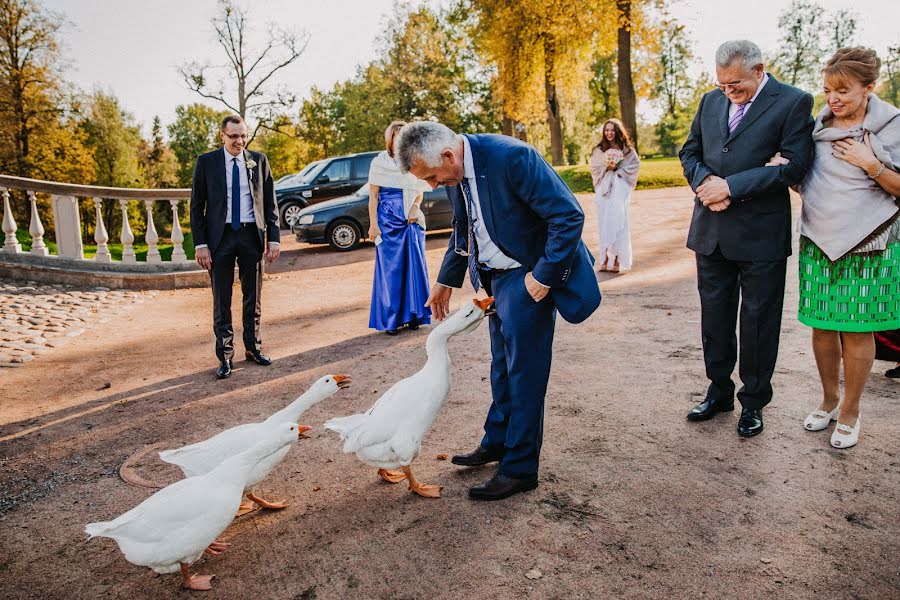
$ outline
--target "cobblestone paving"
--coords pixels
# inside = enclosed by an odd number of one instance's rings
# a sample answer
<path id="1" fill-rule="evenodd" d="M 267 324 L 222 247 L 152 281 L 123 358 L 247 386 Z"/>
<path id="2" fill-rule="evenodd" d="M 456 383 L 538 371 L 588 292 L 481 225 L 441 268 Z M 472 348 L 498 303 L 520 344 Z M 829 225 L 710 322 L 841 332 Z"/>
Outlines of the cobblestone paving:
<path id="1" fill-rule="evenodd" d="M 65 344 L 68 340 L 85 332 L 88 327 L 100 323 L 104 323 L 123 309 L 129 309 L 157 295 L 156 291 L 111 290 L 103 287 L 81 288 L 59 284 L 43 285 L 31 281 L 23 285 L 3 284 L 0 288 L 0 367 L 12 367 L 34 359 L 40 355 Z"/>

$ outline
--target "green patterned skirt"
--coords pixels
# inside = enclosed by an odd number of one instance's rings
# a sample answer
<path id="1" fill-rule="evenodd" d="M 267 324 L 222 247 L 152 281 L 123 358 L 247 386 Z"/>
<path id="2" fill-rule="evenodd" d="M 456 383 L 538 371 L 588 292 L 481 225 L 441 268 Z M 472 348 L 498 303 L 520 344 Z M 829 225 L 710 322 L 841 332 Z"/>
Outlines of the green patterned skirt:
<path id="1" fill-rule="evenodd" d="M 868 332 L 892 330 L 900 328 L 900 242 L 891 240 L 882 254 L 851 254 L 833 263 L 809 238 L 801 237 L 799 259 L 799 282 L 800 286 L 799 321 L 811 327 L 826 330 L 850 332 Z"/>

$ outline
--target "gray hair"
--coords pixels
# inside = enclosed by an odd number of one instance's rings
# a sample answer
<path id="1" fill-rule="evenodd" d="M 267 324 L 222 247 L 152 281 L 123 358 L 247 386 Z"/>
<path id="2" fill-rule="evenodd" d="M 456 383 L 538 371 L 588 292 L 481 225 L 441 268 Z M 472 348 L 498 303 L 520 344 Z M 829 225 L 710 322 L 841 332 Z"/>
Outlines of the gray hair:
<path id="1" fill-rule="evenodd" d="M 721 67 L 729 67 L 736 59 L 741 59 L 743 67 L 748 70 L 763 62 L 760 48 L 754 43 L 748 40 L 731 40 L 725 42 L 718 47 L 715 57 L 716 64 Z"/>
<path id="2" fill-rule="evenodd" d="M 442 161 L 441 155 L 444 150 L 453 147 L 456 141 L 456 134 L 446 126 L 438 122 L 422 121 L 406 125 L 400 132 L 400 136 L 397 144 L 396 159 L 402 172 L 406 172 L 420 160 L 430 167 L 436 167 L 441 165 Z"/>

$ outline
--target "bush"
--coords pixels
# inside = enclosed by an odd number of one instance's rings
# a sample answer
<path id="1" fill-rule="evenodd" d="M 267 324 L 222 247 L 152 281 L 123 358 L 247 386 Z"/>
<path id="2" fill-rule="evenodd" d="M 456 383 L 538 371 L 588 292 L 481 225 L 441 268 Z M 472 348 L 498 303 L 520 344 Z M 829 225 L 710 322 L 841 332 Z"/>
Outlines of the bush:
<path id="1" fill-rule="evenodd" d="M 682 186 L 687 185 L 680 162 L 677 158 L 656 158 L 642 160 L 638 178 L 637 189 L 651 189 Z M 593 187 L 589 167 L 585 165 L 578 165 L 555 168 L 563 180 L 574 193 L 593 193 Z"/>

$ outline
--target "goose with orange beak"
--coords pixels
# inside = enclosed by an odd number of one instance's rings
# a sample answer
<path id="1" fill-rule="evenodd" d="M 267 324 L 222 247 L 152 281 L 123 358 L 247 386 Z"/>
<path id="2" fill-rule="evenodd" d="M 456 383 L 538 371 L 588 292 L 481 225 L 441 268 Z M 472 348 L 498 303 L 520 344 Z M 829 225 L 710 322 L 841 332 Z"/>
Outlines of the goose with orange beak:
<path id="1" fill-rule="evenodd" d="M 448 342 L 451 337 L 460 333 L 469 333 L 478 327 L 483 318 L 492 313 L 493 298 L 489 297 L 466 305 L 433 329 L 426 341 L 427 362 L 421 370 L 395 384 L 383 394 L 366 413 L 331 419 L 324 424 L 325 428 L 337 432 L 344 441 L 343 452 L 355 454 L 362 462 L 378 468 L 379 477 L 393 484 L 407 479 L 410 490 L 423 497 L 439 498 L 441 486 L 422 484 L 414 478 L 410 465 L 419 453 L 422 439 L 433 423 L 441 407 L 449 395 L 451 383 L 451 369 Z"/>
<path id="2" fill-rule="evenodd" d="M 159 452 L 162 461 L 178 466 L 187 477 L 205 474 L 213 469 L 226 459 L 250 448 L 260 439 L 266 436 L 271 429 L 286 421 L 296 422 L 307 409 L 351 384 L 351 378 L 346 375 L 327 375 L 316 381 L 307 391 L 284 408 L 276 412 L 263 422 L 243 424 L 223 431 L 207 440 L 176 449 Z M 238 516 L 256 509 L 257 505 L 270 510 L 287 508 L 286 503 L 268 501 L 254 494 L 253 489 L 256 484 L 263 480 L 286 455 L 291 447 L 287 446 L 280 451 L 259 462 L 248 477 L 246 490 L 249 501 L 241 504 Z M 300 426 L 302 433 L 310 427 Z"/>

